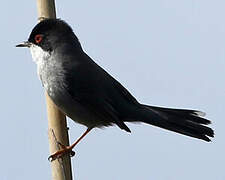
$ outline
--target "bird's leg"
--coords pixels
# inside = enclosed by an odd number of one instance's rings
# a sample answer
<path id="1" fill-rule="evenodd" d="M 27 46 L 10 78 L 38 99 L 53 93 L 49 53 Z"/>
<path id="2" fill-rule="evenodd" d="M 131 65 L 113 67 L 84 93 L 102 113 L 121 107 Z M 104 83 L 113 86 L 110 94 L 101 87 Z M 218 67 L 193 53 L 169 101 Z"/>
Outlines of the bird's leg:
<path id="1" fill-rule="evenodd" d="M 70 154 L 72 157 L 75 153 L 72 150 L 86 135 L 90 132 L 92 128 L 88 128 L 73 144 L 69 146 L 66 146 L 59 142 L 58 142 L 62 149 L 56 152 L 50 156 L 49 156 L 48 160 L 52 162 L 53 161 L 56 159 L 60 158 L 64 155 L 66 154 Z"/>

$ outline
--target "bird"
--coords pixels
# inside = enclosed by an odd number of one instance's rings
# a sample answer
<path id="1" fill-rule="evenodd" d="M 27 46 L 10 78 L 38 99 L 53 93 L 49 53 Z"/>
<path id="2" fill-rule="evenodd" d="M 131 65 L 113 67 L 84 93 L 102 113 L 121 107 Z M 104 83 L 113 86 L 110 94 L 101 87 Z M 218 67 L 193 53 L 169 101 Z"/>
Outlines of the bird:
<path id="1" fill-rule="evenodd" d="M 54 19 L 48 18 L 38 23 L 33 29 L 27 41 L 19 44 L 15 47 L 27 47 L 30 49 L 33 61 L 37 64 L 37 73 L 41 81 L 42 85 L 55 105 L 67 116 L 76 122 L 81 124 L 87 127 L 87 129 L 78 140 L 70 146 L 61 146 L 63 148 L 49 157 L 53 160 L 60 158 L 66 154 L 70 153 L 75 146 L 94 128 L 99 128 L 116 125 L 121 129 L 130 133 L 131 131 L 125 122 L 140 122 L 158 127 L 181 134 L 209 142 L 214 135 L 214 130 L 207 126 L 212 122 L 205 118 L 203 112 L 197 110 L 183 109 L 178 109 L 152 106 L 140 103 L 132 94 L 115 79 L 89 57 L 83 49 L 79 40 L 69 25 L 64 21 L 60 19 Z"/>

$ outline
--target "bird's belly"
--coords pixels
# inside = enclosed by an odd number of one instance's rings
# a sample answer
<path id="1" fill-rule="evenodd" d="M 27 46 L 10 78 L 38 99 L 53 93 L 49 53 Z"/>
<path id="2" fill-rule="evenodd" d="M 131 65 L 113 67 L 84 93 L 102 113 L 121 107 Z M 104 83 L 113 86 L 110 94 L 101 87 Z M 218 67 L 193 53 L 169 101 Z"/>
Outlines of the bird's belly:
<path id="1" fill-rule="evenodd" d="M 48 69 L 44 71 L 42 69 L 42 73 L 40 73 L 40 78 L 45 89 L 52 100 L 59 108 L 62 112 L 73 120 L 88 127 L 97 127 L 108 126 L 112 124 L 111 120 L 110 119 L 100 116 L 96 115 L 101 113 L 96 113 L 91 111 L 86 107 L 85 107 L 77 101 L 71 97 L 71 96 L 67 91 L 65 88 L 66 86 L 64 79 L 63 73 L 58 73 L 64 71 L 60 70 L 55 70 L 55 69 L 51 71 L 51 68 L 48 68 Z"/>
<path id="2" fill-rule="evenodd" d="M 49 95 L 55 104 L 59 107 L 62 112 L 76 122 L 84 125 L 88 127 L 97 127 L 108 126 L 112 124 L 109 120 L 110 119 L 104 119 L 101 117 L 96 115 L 96 113 L 90 111 L 78 102 L 71 97 L 68 93 L 64 91 L 56 90 L 52 87 L 48 87 L 48 89 L 47 91 Z"/>

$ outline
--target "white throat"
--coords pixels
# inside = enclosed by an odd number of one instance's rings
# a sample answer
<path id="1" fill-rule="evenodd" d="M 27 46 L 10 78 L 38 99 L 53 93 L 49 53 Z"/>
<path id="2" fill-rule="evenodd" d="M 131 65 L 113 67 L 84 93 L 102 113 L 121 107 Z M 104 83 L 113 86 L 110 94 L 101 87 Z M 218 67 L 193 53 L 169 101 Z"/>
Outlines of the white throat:
<path id="1" fill-rule="evenodd" d="M 50 53 L 46 51 L 43 50 L 43 49 L 36 45 L 32 44 L 30 47 L 30 49 L 33 61 L 37 64 L 37 72 L 40 77 L 41 73 L 40 75 L 41 69 L 43 69 L 46 64 L 47 63 L 49 58 L 50 58 Z"/>
<path id="2" fill-rule="evenodd" d="M 43 49 L 36 45 L 32 44 L 30 48 L 31 53 L 33 61 L 38 65 L 38 64 L 42 64 L 43 62 L 43 61 L 47 60 L 50 56 L 50 53 L 46 51 L 43 50 Z"/>

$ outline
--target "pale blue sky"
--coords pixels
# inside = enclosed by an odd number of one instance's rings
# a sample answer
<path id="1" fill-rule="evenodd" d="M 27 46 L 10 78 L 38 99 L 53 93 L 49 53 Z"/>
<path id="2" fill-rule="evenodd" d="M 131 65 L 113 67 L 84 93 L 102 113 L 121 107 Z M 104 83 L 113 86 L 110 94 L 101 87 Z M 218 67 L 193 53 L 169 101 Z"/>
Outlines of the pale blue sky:
<path id="1" fill-rule="evenodd" d="M 76 156 L 72 158 L 74 179 L 96 179 L 119 180 L 125 179 L 134 180 L 187 180 L 191 179 L 218 180 L 225 180 L 225 158 L 224 154 L 225 146 L 225 121 L 224 117 L 225 97 L 225 21 L 224 0 L 169 0 L 160 0 L 150 1 L 144 0 L 134 1 L 128 0 L 98 1 L 86 0 L 79 1 L 56 1 L 57 7 L 57 16 L 67 21 L 72 27 L 79 38 L 85 50 L 92 58 L 125 86 L 142 103 L 161 106 L 199 109 L 207 113 L 207 118 L 212 120 L 216 135 L 212 143 L 207 143 L 147 125 L 127 124 L 133 133 L 129 134 L 116 127 L 94 130 L 75 148 Z M 1 91 L 0 96 L 1 122 L 1 149 L 0 180 L 21 179 L 51 179 L 50 163 L 46 160 L 49 155 L 47 131 L 47 123 L 44 93 L 36 74 L 36 65 L 32 62 L 30 52 L 26 49 L 15 49 L 16 44 L 28 38 L 29 34 L 37 20 L 36 1 L 2 1 L 0 13 L 1 19 L 1 49 L 0 73 Z M 71 142 L 75 140 L 86 128 L 69 120 Z"/>

